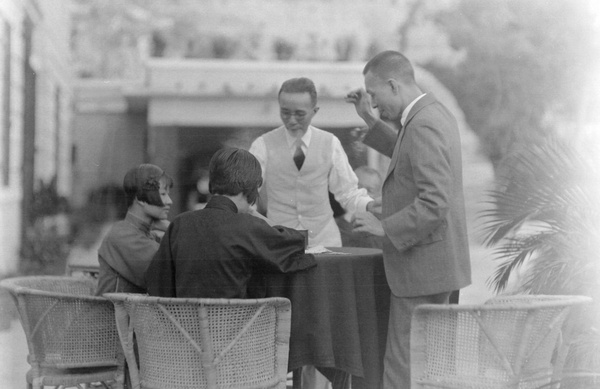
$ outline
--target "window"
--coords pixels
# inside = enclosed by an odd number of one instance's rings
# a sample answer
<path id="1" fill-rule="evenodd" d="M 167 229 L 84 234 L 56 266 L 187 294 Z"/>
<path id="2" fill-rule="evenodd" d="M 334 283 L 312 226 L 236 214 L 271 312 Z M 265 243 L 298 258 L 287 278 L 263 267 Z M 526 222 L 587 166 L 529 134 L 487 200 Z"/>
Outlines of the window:
<path id="1" fill-rule="evenodd" d="M 61 90 L 59 86 L 56 86 L 54 100 L 55 100 L 54 107 L 55 136 L 55 148 L 54 152 L 55 156 L 55 174 L 60 181 L 61 159 L 61 151 L 62 153 L 61 144 L 62 139 L 61 134 L 62 127 L 61 124 Z"/>
<path id="2" fill-rule="evenodd" d="M 3 32 L 1 45 L 2 49 L 2 121 L 1 125 L 2 137 L 2 158 L 0 163 L 1 169 L 1 180 L 3 186 L 8 186 L 10 182 L 11 139 L 11 122 L 10 118 L 11 112 L 11 37 L 11 25 L 4 19 L 2 28 Z"/>

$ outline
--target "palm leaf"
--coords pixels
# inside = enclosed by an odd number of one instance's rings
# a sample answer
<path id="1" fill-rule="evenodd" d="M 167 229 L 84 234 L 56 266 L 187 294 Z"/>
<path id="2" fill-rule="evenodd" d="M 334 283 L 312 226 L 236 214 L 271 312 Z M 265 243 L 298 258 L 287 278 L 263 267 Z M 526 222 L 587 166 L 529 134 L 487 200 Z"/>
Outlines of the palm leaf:
<path id="1" fill-rule="evenodd" d="M 504 290 L 512 273 L 523 266 L 526 261 L 534 261 L 522 287 L 526 290 L 546 290 L 553 288 L 566 291 L 566 283 L 578 283 L 574 277 L 585 278 L 577 269 L 585 269 L 594 274 L 600 251 L 600 245 L 592 242 L 600 242 L 600 208 L 599 204 L 600 190 L 598 169 L 589 158 L 568 145 L 552 140 L 544 144 L 533 146 L 515 153 L 509 159 L 496 189 L 489 191 L 485 209 L 480 214 L 485 245 L 495 247 L 494 256 L 501 262 L 488 282 L 497 292 Z M 579 264 L 576 270 L 554 259 L 559 258 L 576 263 L 590 261 L 590 265 Z M 574 257 L 585 258 L 581 261 L 573 261 Z"/>
<path id="2" fill-rule="evenodd" d="M 596 156 L 583 153 L 567 144 L 553 140 L 541 145 L 535 145 L 514 153 L 508 160 L 496 188 L 488 193 L 484 210 L 480 215 L 485 244 L 494 248 L 494 259 L 500 262 L 488 283 L 498 294 L 506 288 L 512 276 L 519 272 L 520 276 L 517 292 L 536 294 L 576 294 L 594 297 L 594 304 L 579 311 L 577 315 L 580 323 L 578 330 L 579 335 L 568 355 L 567 366 L 570 371 L 578 374 L 582 372 L 591 377 L 600 377 L 600 338 L 597 327 L 592 324 L 600 320 L 600 164 L 595 163 Z M 584 388 L 574 381 L 565 382 L 569 387 Z"/>
<path id="3" fill-rule="evenodd" d="M 517 238 L 506 238 L 505 243 L 497 247 L 494 251 L 495 259 L 503 262 L 497 268 L 493 276 L 488 279 L 488 285 L 494 288 L 496 292 L 500 292 L 505 289 L 509 281 L 511 275 L 526 262 L 525 261 L 537 253 L 548 250 L 548 242 L 555 233 L 550 232 L 546 232 L 529 236 Z"/>

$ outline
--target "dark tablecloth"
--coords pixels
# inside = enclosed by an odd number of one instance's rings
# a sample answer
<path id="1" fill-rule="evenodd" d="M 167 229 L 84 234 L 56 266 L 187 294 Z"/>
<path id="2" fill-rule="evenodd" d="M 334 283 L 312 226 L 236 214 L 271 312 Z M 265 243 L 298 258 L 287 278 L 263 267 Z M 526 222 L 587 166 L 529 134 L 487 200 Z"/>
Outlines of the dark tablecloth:
<path id="1" fill-rule="evenodd" d="M 294 370 L 304 365 L 338 368 L 352 375 L 352 388 L 379 388 L 382 373 L 389 312 L 390 290 L 386 280 L 381 251 L 376 249 L 356 248 L 328 248 L 345 254 L 316 254 L 318 266 L 298 273 L 286 275 L 269 275 L 267 279 L 267 296 L 279 296 L 289 298 L 292 304 L 292 316 L 289 363 L 289 371 Z"/>

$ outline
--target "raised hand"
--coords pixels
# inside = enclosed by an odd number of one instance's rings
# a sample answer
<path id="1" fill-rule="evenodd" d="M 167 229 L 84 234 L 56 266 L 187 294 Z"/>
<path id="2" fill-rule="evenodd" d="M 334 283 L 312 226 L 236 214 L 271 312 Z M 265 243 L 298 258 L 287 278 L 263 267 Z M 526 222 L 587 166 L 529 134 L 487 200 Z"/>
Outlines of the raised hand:
<path id="1" fill-rule="evenodd" d="M 165 232 L 170 224 L 169 220 L 165 219 L 160 219 L 162 220 L 157 220 L 153 222 L 151 230 L 152 229 L 153 230 Z"/>
<path id="2" fill-rule="evenodd" d="M 357 113 L 365 122 L 370 128 L 375 122 L 377 118 L 373 111 L 372 106 L 371 99 L 368 93 L 364 89 L 361 88 L 353 90 L 346 95 L 345 100 L 348 103 L 354 104 Z"/>

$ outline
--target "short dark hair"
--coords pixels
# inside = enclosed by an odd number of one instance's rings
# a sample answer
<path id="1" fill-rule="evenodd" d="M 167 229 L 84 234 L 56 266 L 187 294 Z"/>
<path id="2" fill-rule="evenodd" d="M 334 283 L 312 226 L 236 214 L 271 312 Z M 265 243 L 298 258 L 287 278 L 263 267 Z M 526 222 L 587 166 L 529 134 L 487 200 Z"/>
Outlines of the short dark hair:
<path id="1" fill-rule="evenodd" d="M 258 198 L 258 193 L 259 189 L 262 184 L 262 171 L 259 161 L 249 152 L 245 150 L 237 148 L 224 148 L 217 151 L 212 157 L 209 164 L 209 190 L 212 195 L 227 195 L 234 196 L 243 193 L 249 204 L 254 204 Z"/>
<path id="2" fill-rule="evenodd" d="M 395 78 L 405 82 L 415 82 L 414 71 L 413 67 L 409 60 L 402 54 L 396 51 L 388 50 L 379 53 L 369 60 L 363 70 L 363 76 L 370 72 L 384 79 Z"/>
<path id="3" fill-rule="evenodd" d="M 313 105 L 317 105 L 317 93 L 315 85 L 313 81 L 308 78 L 304 77 L 295 78 L 289 79 L 283 82 L 279 91 L 278 98 L 283 92 L 288 93 L 309 93 Z"/>
<path id="4" fill-rule="evenodd" d="M 159 167 L 152 164 L 142 164 L 129 170 L 125 175 L 123 182 L 123 188 L 126 195 L 128 207 L 132 205 L 135 199 L 146 202 L 151 205 L 160 206 L 164 206 L 159 193 L 160 185 L 160 181 L 164 179 L 165 187 L 169 188 L 173 186 L 173 179 Z"/>

